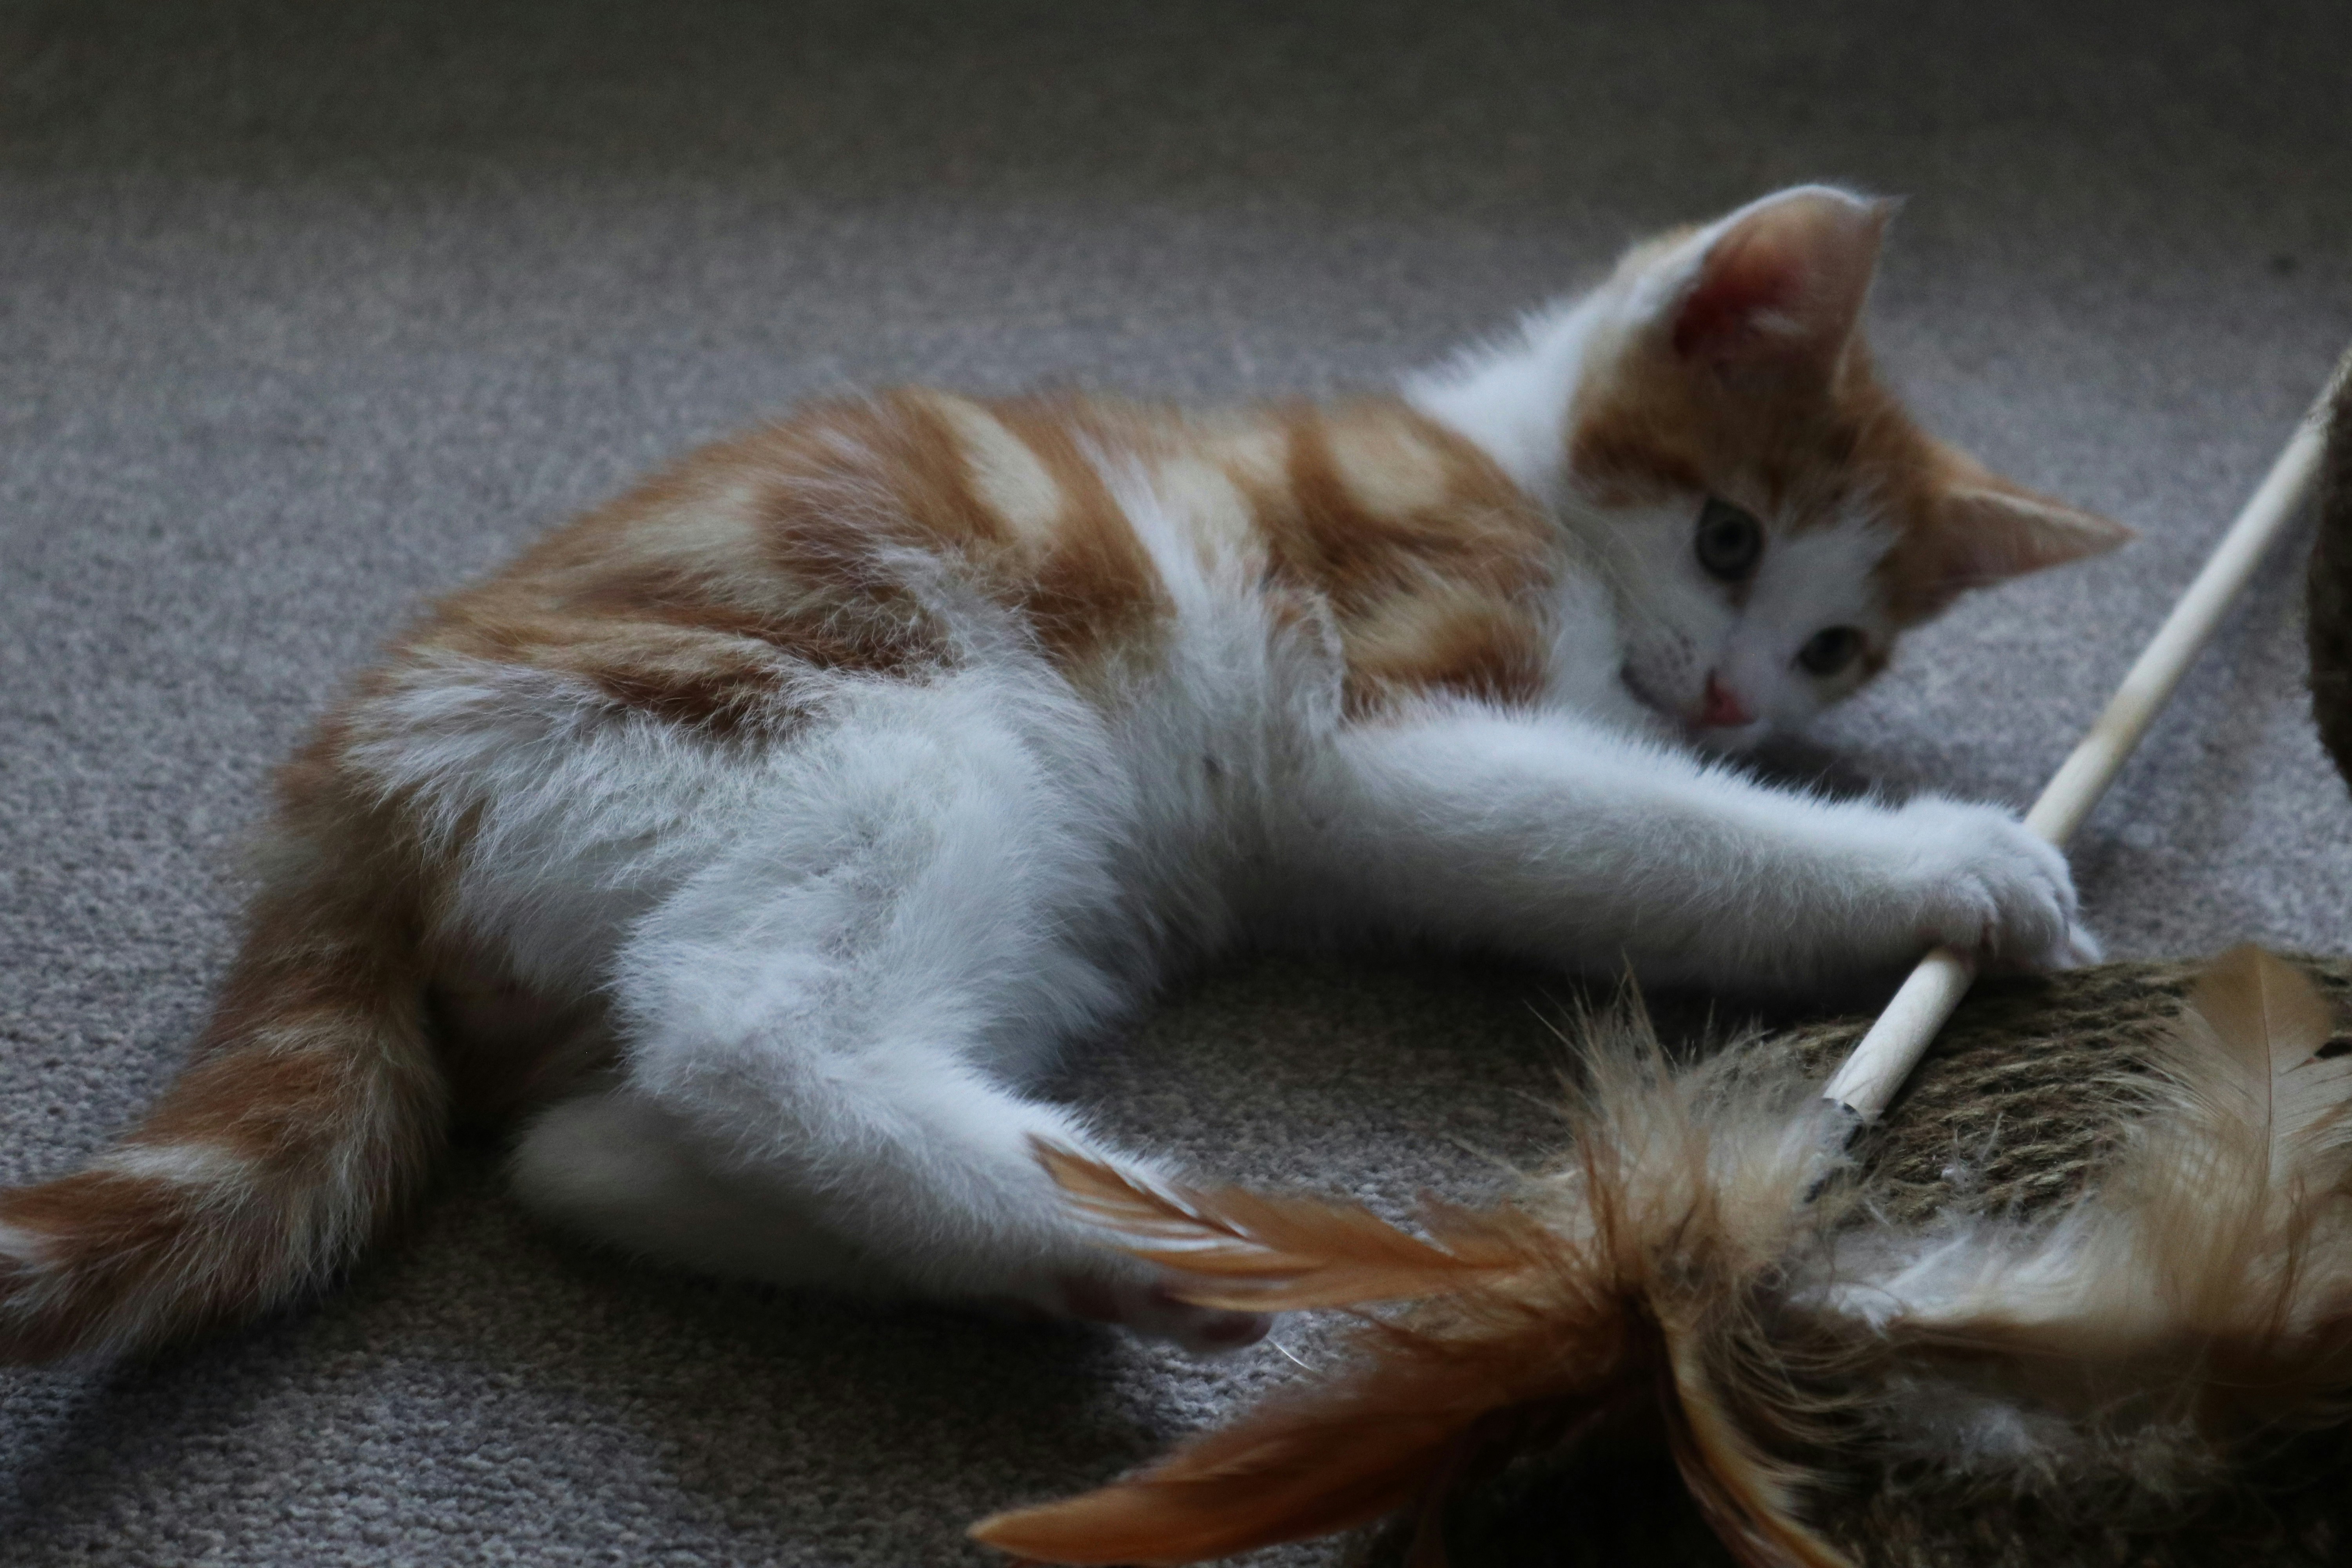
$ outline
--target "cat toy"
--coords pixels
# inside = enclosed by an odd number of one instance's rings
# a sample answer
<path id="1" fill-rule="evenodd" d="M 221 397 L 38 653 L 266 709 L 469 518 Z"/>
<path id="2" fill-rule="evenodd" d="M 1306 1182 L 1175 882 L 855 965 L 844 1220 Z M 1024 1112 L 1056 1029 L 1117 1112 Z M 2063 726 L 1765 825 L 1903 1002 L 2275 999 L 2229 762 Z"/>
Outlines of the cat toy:
<path id="1" fill-rule="evenodd" d="M 2311 492 L 2325 454 L 2327 397 L 2316 401 L 2204 565 L 2137 658 L 2099 717 L 2052 778 L 2025 816 L 2027 828 L 2063 848 L 2105 793 L 2281 533 Z M 1825 1098 L 1864 1124 L 1880 1117 L 1976 979 L 1975 956 L 1946 945 L 1936 949 L 1919 963 L 1823 1091 Z"/>
<path id="2" fill-rule="evenodd" d="M 1636 1006 L 1583 1020 L 1587 1080 L 1570 1108 L 1570 1157 L 1495 1211 L 1431 1205 L 1418 1237 L 1350 1204 L 1147 1184 L 1063 1149 L 1040 1153 L 1074 1201 L 1144 1258 L 1187 1278 L 1186 1300 L 1236 1310 L 1359 1309 L 1346 1366 L 1284 1393 L 1139 1474 L 1068 1500 L 994 1515 L 973 1537 L 1035 1563 L 1179 1564 L 1396 1518 L 1389 1543 L 1417 1566 L 1446 1561 L 1449 1504 L 1520 1472 L 1537 1473 L 1563 1529 L 1599 1510 L 1625 1454 L 1658 1456 L 1736 1562 L 1832 1568 L 1891 1539 L 1887 1498 L 2024 1499 L 2054 1556 L 2055 1537 L 2211 1486 L 2292 1434 L 2341 1421 L 2352 1398 L 2352 1060 L 2331 1046 L 2352 963 L 2296 963 L 2242 947 L 2208 967 L 2140 963 L 1990 981 L 1964 1008 L 1976 965 L 1950 949 L 1930 953 L 1877 1018 L 1755 1039 L 1687 1068 L 1672 1064 Z M 2026 819 L 2059 845 L 2082 823 L 2312 488 L 2327 451 L 2322 398 Z M 2352 764 L 2352 387 L 2338 395 L 2330 500 L 2313 575 L 2315 700 L 2339 763 Z M 1895 1119 L 1884 1115 L 1948 1022 L 1935 1067 Z M 2004 1112 L 2039 1142 L 2021 1158 L 2002 1147 Z"/>

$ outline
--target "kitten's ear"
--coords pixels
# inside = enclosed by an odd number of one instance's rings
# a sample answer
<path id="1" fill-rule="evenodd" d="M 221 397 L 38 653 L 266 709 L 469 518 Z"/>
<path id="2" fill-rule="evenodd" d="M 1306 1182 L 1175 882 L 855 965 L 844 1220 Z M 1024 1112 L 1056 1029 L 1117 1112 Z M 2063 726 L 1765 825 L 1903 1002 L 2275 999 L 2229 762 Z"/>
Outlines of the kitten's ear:
<path id="1" fill-rule="evenodd" d="M 1913 622 L 1938 613 L 1964 592 L 2107 552 L 2136 537 L 2129 527 L 2011 483 L 1951 448 L 1942 449 L 1954 472 L 1932 501 L 1927 517 L 1915 525 L 1887 561 L 1902 619 Z"/>
<path id="2" fill-rule="evenodd" d="M 1938 529 L 1945 536 L 1947 563 L 1960 588 L 1984 585 L 2105 552 L 2130 541 L 2136 532 L 2122 523 L 1995 480 L 1994 484 L 1956 487 L 1939 501 Z"/>
<path id="3" fill-rule="evenodd" d="M 1700 252 L 1669 303 L 1666 322 L 1673 351 L 1680 357 L 1722 369 L 1812 366 L 1826 372 L 1834 369 L 1854 331 L 1879 255 L 1882 235 L 1894 205 L 1818 184 L 1782 191 L 1734 213 L 1700 237 Z"/>

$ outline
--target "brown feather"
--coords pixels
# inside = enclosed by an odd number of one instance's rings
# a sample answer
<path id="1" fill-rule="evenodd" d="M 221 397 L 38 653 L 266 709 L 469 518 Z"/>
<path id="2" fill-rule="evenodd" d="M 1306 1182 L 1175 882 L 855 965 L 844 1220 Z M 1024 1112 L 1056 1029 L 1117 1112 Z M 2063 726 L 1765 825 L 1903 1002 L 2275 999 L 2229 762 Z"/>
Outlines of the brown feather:
<path id="1" fill-rule="evenodd" d="M 2208 969 L 2190 996 L 2190 1013 L 2165 1040 L 2158 1066 L 2189 1104 L 2190 1118 L 2211 1128 L 2228 1124 L 2234 1138 L 2268 1144 L 2271 1158 L 2263 1163 L 2273 1185 L 2294 1179 L 2345 1139 L 2347 1090 L 2352 1090 L 2352 1060 L 2318 1058 L 2334 1026 L 2333 1011 L 2316 987 L 2294 966 L 2250 944 L 2227 952 Z"/>
<path id="2" fill-rule="evenodd" d="M 1425 1326 L 1368 1321 L 1358 1331 L 1350 1370 L 1339 1378 L 1277 1396 L 1223 1430 L 1199 1436 L 1151 1469 L 1076 1499 L 994 1516 L 973 1528 L 974 1538 L 1023 1556 L 1049 1563 L 1188 1563 L 1349 1528 L 1412 1504 L 1433 1479 L 1453 1469 L 1479 1428 L 1515 1413 L 1564 1426 L 1646 1383 L 1658 1358 L 1654 1332 L 1614 1299 L 1563 1274 L 1567 1294 L 1480 1291 L 1454 1298 Z"/>
<path id="3" fill-rule="evenodd" d="M 2262 1433 L 2333 1417 L 2352 1388 L 2352 1315 L 2346 1312 L 2352 1224 L 2344 1181 L 2352 1064 L 2316 1056 L 2334 1023 L 2328 1004 L 2294 965 L 2249 946 L 2216 959 L 2169 1029 L 2152 1044 L 2145 1113 L 2127 1128 L 2121 1154 L 2099 1185 L 2057 1219 L 2031 1233 L 1990 1225 L 1945 1244 L 1947 1250 L 1880 1284 L 1899 1307 L 1886 1324 L 1892 1347 L 1915 1371 L 1984 1389 L 2062 1417 L 2083 1464 L 2105 1450 L 2133 1450 L 2143 1479 L 2163 1465 L 2204 1466 Z M 2189 1436 L 2153 1445 L 2146 1435 L 2168 1421 Z"/>
<path id="4" fill-rule="evenodd" d="M 1328 1533 L 1416 1504 L 1433 1508 L 1486 1452 L 1541 1434 L 1616 1430 L 1615 1413 L 1648 1407 L 1719 1531 L 1751 1568 L 1842 1568 L 1845 1559 L 1795 1517 L 1807 1473 L 1765 1453 L 1749 1434 L 1810 1432 L 1808 1411 L 1767 1353 L 1750 1302 L 1778 1258 L 1815 1161 L 1810 1125 L 1721 1071 L 1671 1073 L 1644 1022 L 1632 1013 L 1592 1056 L 1591 1086 L 1574 1110 L 1570 1164 L 1530 1191 L 1531 1208 L 1433 1212 L 1433 1241 L 1411 1237 L 1358 1205 L 1150 1184 L 1061 1149 L 1040 1149 L 1050 1172 L 1093 1219 L 1143 1244 L 1132 1249 L 1164 1267 L 1215 1278 L 1185 1296 L 1214 1305 L 1357 1304 L 1415 1294 L 1425 1302 L 1404 1321 L 1363 1320 L 1342 1374 L 1278 1397 L 1139 1474 L 1076 1499 L 997 1515 L 973 1527 L 974 1538 L 1037 1562 L 1179 1563 Z"/>
<path id="5" fill-rule="evenodd" d="M 1176 1563 L 1320 1534 L 1416 1505 L 1423 1510 L 1415 1568 L 1443 1561 L 1438 1514 L 1451 1488 L 1538 1439 L 1566 1453 L 1634 1431 L 1665 1443 L 1715 1531 L 1748 1568 L 1841 1568 L 1846 1560 L 1800 1518 L 1801 1500 L 1836 1470 L 1865 1485 L 1897 1452 L 1930 1458 L 1945 1473 L 1990 1464 L 2011 1484 L 2065 1490 L 2101 1475 L 2147 1488 L 2278 1428 L 2341 1415 L 2352 1391 L 2352 1064 L 2318 1056 L 2334 1021 L 2326 1002 L 2291 964 L 2243 948 L 2218 960 L 2149 1059 L 2150 1074 L 2115 1084 L 2118 1110 L 2138 1108 L 2106 1177 L 2067 1211 L 2044 1223 L 1963 1216 L 1920 1234 L 1852 1224 L 1851 1190 L 1831 1180 L 1808 1085 L 1724 1059 L 1675 1070 L 1635 1007 L 1582 1026 L 1587 1089 L 1570 1111 L 1571 1158 L 1492 1215 L 1433 1210 L 1430 1239 L 1410 1236 L 1357 1205 L 1145 1184 L 1060 1150 L 1040 1152 L 1076 1202 L 1152 1261 L 1203 1280 L 1190 1299 L 1251 1308 L 1420 1300 L 1402 1320 L 1364 1319 L 1341 1373 L 1279 1397 L 1144 1472 L 1081 1498 L 984 1521 L 976 1537 L 1043 1562 Z"/>
<path id="6" fill-rule="evenodd" d="M 1672 1357 L 1673 1388 L 1661 1402 L 1665 1408 L 1674 1457 L 1686 1486 L 1717 1536 L 1746 1568 L 1850 1568 L 1848 1558 L 1798 1520 L 1800 1490 L 1819 1477 L 1761 1451 L 1725 1397 L 1716 1369 L 1693 1364 L 1709 1347 L 1694 1337 L 1677 1342 L 1670 1335 L 1667 1343 L 1683 1353 Z"/>
<path id="7" fill-rule="evenodd" d="M 1488 1216 L 1432 1205 L 1429 1216 L 1442 1239 L 1423 1242 L 1359 1205 L 1299 1197 L 1261 1195 L 1233 1187 L 1204 1191 L 1178 1184 L 1150 1185 L 1117 1168 L 1041 1139 L 1035 1146 L 1039 1159 L 1076 1207 L 1121 1237 L 1124 1250 L 1180 1274 L 1214 1278 L 1182 1281 L 1172 1289 L 1181 1299 L 1203 1306 L 1260 1310 L 1342 1306 L 1433 1296 L 1530 1266 L 1529 1248 L 1542 1246 L 1540 1228 L 1506 1210 Z"/>

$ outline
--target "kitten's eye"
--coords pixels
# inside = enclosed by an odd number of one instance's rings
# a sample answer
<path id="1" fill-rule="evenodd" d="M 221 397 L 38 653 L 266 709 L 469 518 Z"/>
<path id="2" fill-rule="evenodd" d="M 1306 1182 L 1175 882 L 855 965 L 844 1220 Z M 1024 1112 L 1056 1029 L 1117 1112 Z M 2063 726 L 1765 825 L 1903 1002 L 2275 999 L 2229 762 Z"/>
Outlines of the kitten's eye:
<path id="1" fill-rule="evenodd" d="M 1847 668 L 1863 650 L 1864 641 L 1862 635 L 1855 627 L 1835 626 L 1817 632 L 1798 653 L 1798 662 L 1812 675 L 1825 677 L 1834 675 Z"/>
<path id="2" fill-rule="evenodd" d="M 1753 574 L 1764 546 L 1763 530 L 1756 518 L 1741 509 L 1716 498 L 1706 500 L 1696 524 L 1696 552 L 1700 564 L 1711 576 L 1728 582 L 1742 581 Z"/>

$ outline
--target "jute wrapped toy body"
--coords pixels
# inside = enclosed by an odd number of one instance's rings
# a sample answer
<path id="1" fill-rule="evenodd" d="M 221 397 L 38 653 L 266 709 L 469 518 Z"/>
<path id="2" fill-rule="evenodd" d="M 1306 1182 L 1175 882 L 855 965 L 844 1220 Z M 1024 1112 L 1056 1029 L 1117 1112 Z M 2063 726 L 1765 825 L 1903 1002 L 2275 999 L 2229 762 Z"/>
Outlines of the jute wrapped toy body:
<path id="1" fill-rule="evenodd" d="M 1367 1319 L 1348 1364 L 1100 1493 L 983 1522 L 980 1538 L 1045 1563 L 1187 1563 L 1403 1513 L 1439 1541 L 1453 1495 L 1532 1455 L 1544 1468 L 1545 1516 L 1570 1532 L 1622 1511 L 1591 1475 L 1646 1447 L 1674 1464 L 1722 1541 L 1743 1563 L 1834 1565 L 1870 1538 L 1833 1533 L 1860 1501 L 1898 1486 L 1916 1509 L 1971 1494 L 2105 1500 L 2121 1519 L 2143 1523 L 2163 1500 L 2197 1492 L 2297 1426 L 2335 1420 L 2352 1374 L 2352 1061 L 2329 1049 L 2352 964 L 2336 964 L 2323 989 L 2284 961 L 2242 948 L 2210 971 L 2124 964 L 1996 986 L 1950 1046 L 1979 1068 L 1968 1092 L 1937 1094 L 1910 1141 L 1835 1154 L 1818 1074 L 1863 1032 L 1858 1023 L 1735 1047 L 1698 1068 L 1674 1070 L 1638 1016 L 1589 1021 L 1569 1160 L 1502 1212 L 1432 1214 L 1424 1241 L 1349 1206 L 1220 1193 L 1139 1193 L 1065 1165 L 1078 1200 L 1165 1259 L 1200 1273 L 1195 1300 L 1262 1309 L 1421 1301 L 1403 1317 Z M 2021 1110 L 2020 1047 L 2051 1051 L 2025 1078 L 2072 1121 L 2023 1163 L 2000 1152 L 2000 1112 Z M 2086 1052 L 2051 1032 L 2105 1035 Z"/>

